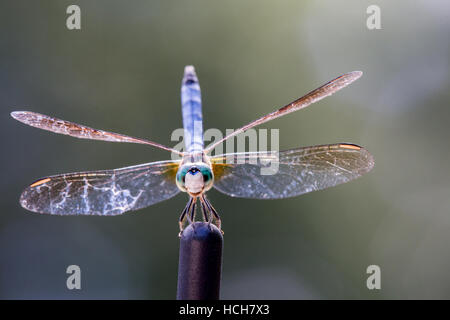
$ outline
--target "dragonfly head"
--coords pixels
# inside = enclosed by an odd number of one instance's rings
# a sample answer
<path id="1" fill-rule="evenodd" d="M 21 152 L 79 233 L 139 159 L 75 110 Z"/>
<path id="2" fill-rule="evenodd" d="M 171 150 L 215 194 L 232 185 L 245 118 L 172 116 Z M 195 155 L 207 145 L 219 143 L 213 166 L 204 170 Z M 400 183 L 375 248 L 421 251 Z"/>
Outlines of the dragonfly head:
<path id="1" fill-rule="evenodd" d="M 213 173 L 210 167 L 204 163 L 195 163 L 191 164 L 182 165 L 178 170 L 176 177 L 176 182 L 178 187 L 181 191 L 188 192 L 190 195 L 195 196 L 200 194 L 212 188 L 214 178 L 213 177 Z"/>

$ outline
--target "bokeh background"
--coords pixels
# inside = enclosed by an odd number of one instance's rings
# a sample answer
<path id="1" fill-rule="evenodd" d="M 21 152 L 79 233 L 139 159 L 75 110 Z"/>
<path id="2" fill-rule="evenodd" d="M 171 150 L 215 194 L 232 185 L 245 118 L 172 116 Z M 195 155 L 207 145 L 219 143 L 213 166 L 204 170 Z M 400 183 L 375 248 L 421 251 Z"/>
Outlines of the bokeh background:
<path id="1" fill-rule="evenodd" d="M 225 235 L 222 294 L 223 299 L 377 299 L 450 298 L 450 127 L 449 60 L 450 4 L 447 0 L 394 1 L 336 0 L 310 1 L 157 1 L 5 1 L 0 2 L 0 170 L 0 298 L 7 299 L 102 299 L 174 299 L 176 294 L 178 251 L 178 216 L 186 201 L 185 194 L 142 210 L 115 217 L 66 217 L 32 214 L 21 208 L 17 201 L 24 186 L 42 176 L 66 172 L 112 168 L 165 159 L 170 154 L 151 147 L 80 140 L 31 128 L 14 121 L 8 114 L 14 110 L 31 110 L 99 128 L 150 139 L 170 146 L 172 130 L 181 127 L 180 84 L 184 65 L 194 64 L 202 87 L 205 128 L 236 128 L 289 102 L 344 72 L 364 70 L 364 76 L 346 89 L 302 111 L 268 123 L 264 128 L 280 128 L 280 149 L 336 142 L 351 142 L 365 146 L 376 158 L 375 170 L 352 183 L 286 200 L 262 201 L 230 198 L 213 190 L 208 195 L 222 216 Z M 71 3 L 81 6 L 82 30 L 69 32 L 66 27 L 66 9 Z M 81 266 L 83 289 L 70 291 L 66 288 L 66 266 L 73 264 Z M 366 289 L 366 267 L 373 264 L 381 266 L 381 290 Z M 366 8 L 372 4 L 380 5 L 382 30 L 368 30 Z"/>

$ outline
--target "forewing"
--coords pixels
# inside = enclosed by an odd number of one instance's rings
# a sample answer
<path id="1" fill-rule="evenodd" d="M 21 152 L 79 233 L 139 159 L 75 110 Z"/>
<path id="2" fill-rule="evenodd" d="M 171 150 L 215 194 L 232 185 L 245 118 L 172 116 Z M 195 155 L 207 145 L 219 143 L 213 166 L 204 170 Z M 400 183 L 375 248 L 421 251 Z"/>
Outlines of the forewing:
<path id="1" fill-rule="evenodd" d="M 340 76 L 334 79 L 285 106 L 275 111 L 265 115 L 234 131 L 230 134 L 206 148 L 206 152 L 210 152 L 218 145 L 230 138 L 246 131 L 249 129 L 267 122 L 290 113 L 304 108 L 342 89 L 362 76 L 362 71 L 353 71 Z"/>
<path id="2" fill-rule="evenodd" d="M 61 215 L 117 215 L 132 210 L 136 210 L 170 198 L 177 194 L 179 190 L 175 183 L 175 177 L 179 162 L 167 161 L 163 161 L 112 170 L 72 173 L 47 177 L 36 181 L 24 190 L 20 198 L 21 205 L 26 209 L 34 212 Z"/>
<path id="3" fill-rule="evenodd" d="M 347 182 L 356 178 L 371 170 L 374 165 L 374 159 L 366 149 L 350 144 L 334 144 L 301 148 L 279 152 L 280 155 L 264 153 L 243 153 L 218 156 L 211 159 L 215 178 L 214 187 L 221 192 L 234 197 L 265 199 L 278 199 L 296 196 L 313 191 L 320 190 Z"/>
<path id="4" fill-rule="evenodd" d="M 168 147 L 155 142 L 144 139 L 136 138 L 120 134 L 92 128 L 79 124 L 55 118 L 45 115 L 33 112 L 25 111 L 16 111 L 11 113 L 11 116 L 15 119 L 30 126 L 60 134 L 68 135 L 76 138 L 98 140 L 112 142 L 122 142 L 144 144 L 156 147 L 179 154 L 180 152 Z"/>

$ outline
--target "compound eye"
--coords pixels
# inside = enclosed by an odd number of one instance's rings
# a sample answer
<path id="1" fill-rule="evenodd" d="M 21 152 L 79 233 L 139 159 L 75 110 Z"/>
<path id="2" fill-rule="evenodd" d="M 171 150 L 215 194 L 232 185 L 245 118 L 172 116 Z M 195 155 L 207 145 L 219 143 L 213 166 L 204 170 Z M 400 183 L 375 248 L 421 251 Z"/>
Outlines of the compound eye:
<path id="1" fill-rule="evenodd" d="M 213 176 L 211 170 L 208 168 L 202 168 L 201 171 L 203 178 L 205 186 L 207 186 L 212 183 L 213 179 Z"/>
<path id="2" fill-rule="evenodd" d="M 188 170 L 183 168 L 177 172 L 176 177 L 176 183 L 179 189 L 182 191 L 186 192 L 185 180 Z"/>

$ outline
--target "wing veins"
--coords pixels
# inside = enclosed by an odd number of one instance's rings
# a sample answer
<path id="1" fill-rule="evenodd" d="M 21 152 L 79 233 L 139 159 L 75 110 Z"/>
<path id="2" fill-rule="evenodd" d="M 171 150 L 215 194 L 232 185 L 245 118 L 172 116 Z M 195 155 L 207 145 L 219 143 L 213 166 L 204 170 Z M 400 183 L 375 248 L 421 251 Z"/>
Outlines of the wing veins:
<path id="1" fill-rule="evenodd" d="M 131 210 L 139 209 L 171 197 L 179 192 L 172 176 L 178 167 L 178 162 L 166 161 L 109 170 L 86 172 L 80 172 L 51 176 L 38 180 L 44 182 L 31 184 L 22 194 L 20 201 L 23 207 L 31 211 L 43 213 L 70 215 L 75 214 L 114 215 Z"/>
<path id="2" fill-rule="evenodd" d="M 286 105 L 275 111 L 265 115 L 257 119 L 234 131 L 222 139 L 216 142 L 206 148 L 205 151 L 207 153 L 211 152 L 214 148 L 228 139 L 244 132 L 249 129 L 267 122 L 290 113 L 304 108 L 342 89 L 358 79 L 362 75 L 362 71 L 353 71 L 340 76 L 334 79 L 294 101 L 287 105 Z"/>
<path id="3" fill-rule="evenodd" d="M 357 178 L 371 170 L 374 164 L 373 159 L 368 151 L 356 145 L 338 144 L 333 144 L 293 149 L 279 152 L 279 157 L 267 156 L 267 152 L 255 153 L 246 153 L 234 154 L 234 159 L 238 161 L 234 164 L 226 163 L 215 163 L 219 160 L 227 158 L 227 155 L 219 155 L 211 159 L 215 176 L 217 175 L 214 186 L 218 191 L 234 197 L 265 199 L 277 199 L 295 196 L 313 191 L 320 190 L 347 182 Z M 272 174 L 259 171 L 266 167 L 276 169 Z M 277 162 L 277 167 L 267 167 L 271 163 L 266 160 Z M 251 162 L 254 157 L 259 158 L 257 162 Z"/>
<path id="4" fill-rule="evenodd" d="M 114 142 L 121 142 L 143 144 L 149 145 L 168 151 L 182 155 L 182 153 L 174 149 L 152 141 L 107 131 L 96 129 L 83 125 L 55 118 L 45 115 L 33 112 L 25 111 L 16 111 L 11 113 L 11 116 L 15 119 L 23 123 L 33 127 L 59 134 L 68 135 L 76 138 Z"/>

